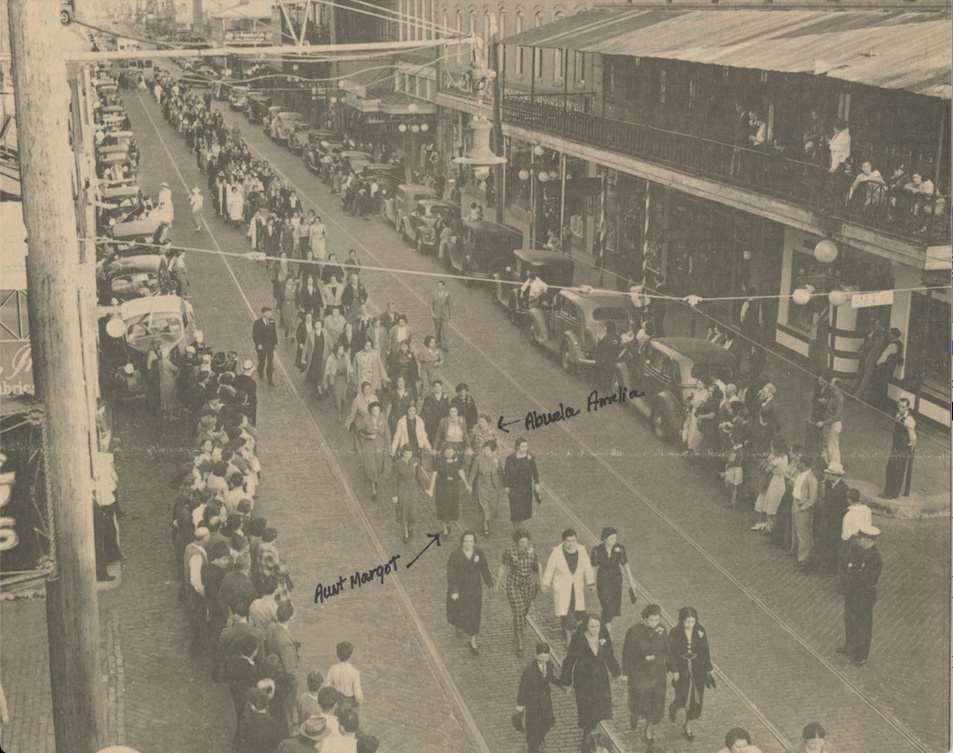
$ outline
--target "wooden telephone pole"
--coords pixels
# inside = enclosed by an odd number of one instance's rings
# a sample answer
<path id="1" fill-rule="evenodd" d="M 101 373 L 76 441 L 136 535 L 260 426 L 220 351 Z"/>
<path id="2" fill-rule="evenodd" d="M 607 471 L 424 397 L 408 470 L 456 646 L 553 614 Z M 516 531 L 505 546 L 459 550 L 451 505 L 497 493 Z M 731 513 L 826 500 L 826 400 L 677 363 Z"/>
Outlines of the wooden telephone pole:
<path id="1" fill-rule="evenodd" d="M 102 747 L 104 712 L 99 655 L 100 628 L 96 587 L 93 523 L 93 452 L 98 449 L 92 413 L 95 386 L 86 377 L 87 368 L 94 373 L 96 365 L 88 363 L 92 350 L 84 347 L 84 338 L 95 337 L 95 327 L 87 306 L 88 292 L 94 285 L 94 268 L 77 241 L 77 219 L 71 190 L 75 160 L 69 143 L 70 92 L 64 55 L 57 54 L 56 39 L 63 39 L 59 3 L 46 0 L 8 0 L 10 37 L 20 155 L 24 221 L 28 234 L 27 272 L 30 331 L 36 391 L 45 411 L 44 442 L 45 472 L 55 546 L 57 573 L 47 580 L 47 611 L 50 672 L 56 746 L 58 753 L 94 753 Z"/>

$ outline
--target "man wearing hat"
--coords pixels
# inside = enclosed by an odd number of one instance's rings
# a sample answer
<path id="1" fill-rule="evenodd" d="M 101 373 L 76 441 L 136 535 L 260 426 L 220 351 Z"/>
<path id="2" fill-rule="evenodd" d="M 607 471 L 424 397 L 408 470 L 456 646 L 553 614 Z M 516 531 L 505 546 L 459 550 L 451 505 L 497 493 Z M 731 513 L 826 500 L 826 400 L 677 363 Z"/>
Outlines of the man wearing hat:
<path id="1" fill-rule="evenodd" d="M 242 402 L 245 408 L 245 412 L 252 426 L 256 426 L 257 410 L 257 384 L 251 375 L 254 370 L 254 363 L 249 359 L 243 362 L 238 373 L 232 381 L 232 385 L 242 398 Z"/>
<path id="2" fill-rule="evenodd" d="M 840 462 L 831 461 L 824 471 L 825 491 L 822 503 L 817 505 L 817 513 L 815 519 L 815 542 L 821 567 L 829 575 L 836 574 L 838 567 L 841 529 L 848 506 L 847 498 L 848 487 L 844 480 L 845 470 Z"/>
<path id="3" fill-rule="evenodd" d="M 555 720 L 549 684 L 558 684 L 558 679 L 555 674 L 549 644 L 545 642 L 538 642 L 536 646 L 536 657 L 523 671 L 518 690 L 516 711 L 523 714 L 523 722 L 529 753 L 538 753 L 546 735 L 555 724 Z"/>
<path id="4" fill-rule="evenodd" d="M 283 740 L 277 748 L 277 753 L 314 753 L 315 749 L 319 749 L 321 744 L 332 734 L 328 728 L 326 720 L 323 716 L 317 715 L 309 718 L 300 726 L 297 736 Z"/>
<path id="5" fill-rule="evenodd" d="M 856 538 L 856 544 L 849 554 L 846 567 L 847 585 L 844 608 L 845 634 L 845 645 L 837 649 L 838 653 L 846 654 L 855 666 L 863 666 L 867 661 L 872 637 L 873 617 L 873 609 L 877 597 L 876 586 L 882 571 L 882 557 L 876 545 L 876 539 L 880 533 L 879 529 L 870 524 L 864 523 L 859 528 Z"/>
<path id="6" fill-rule="evenodd" d="M 201 578 L 208 614 L 208 627 L 207 646 L 216 646 L 221 632 L 227 624 L 227 610 L 221 603 L 220 597 L 222 584 L 231 560 L 231 556 L 228 543 L 220 540 L 210 545 L 208 553 L 208 561 L 202 564 L 201 573 Z"/>
<path id="7" fill-rule="evenodd" d="M 897 413 L 895 417 L 890 455 L 886 469 L 886 479 L 884 489 L 881 497 L 885 499 L 897 499 L 902 492 L 904 496 L 909 496 L 912 473 L 912 467 L 917 440 L 916 421 L 911 413 L 909 399 L 902 398 L 897 401 Z"/>

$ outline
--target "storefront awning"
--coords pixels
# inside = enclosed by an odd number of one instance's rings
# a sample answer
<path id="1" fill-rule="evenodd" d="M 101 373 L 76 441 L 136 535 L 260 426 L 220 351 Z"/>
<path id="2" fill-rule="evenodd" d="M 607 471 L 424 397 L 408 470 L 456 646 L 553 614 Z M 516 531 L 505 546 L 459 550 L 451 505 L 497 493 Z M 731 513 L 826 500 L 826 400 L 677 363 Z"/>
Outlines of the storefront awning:
<path id="1" fill-rule="evenodd" d="M 412 97 L 402 92 L 393 91 L 381 98 L 379 108 L 380 112 L 390 115 L 436 115 L 436 107 L 434 103 Z"/>
<path id="2" fill-rule="evenodd" d="M 759 70 L 820 75 L 887 89 L 902 89 L 924 95 L 950 99 L 953 40 L 950 11 L 844 10 L 827 9 L 813 10 L 773 8 L 724 8 L 712 9 L 621 8 L 591 10 L 505 39 L 507 45 L 564 49 L 607 55 L 647 57 Z"/>

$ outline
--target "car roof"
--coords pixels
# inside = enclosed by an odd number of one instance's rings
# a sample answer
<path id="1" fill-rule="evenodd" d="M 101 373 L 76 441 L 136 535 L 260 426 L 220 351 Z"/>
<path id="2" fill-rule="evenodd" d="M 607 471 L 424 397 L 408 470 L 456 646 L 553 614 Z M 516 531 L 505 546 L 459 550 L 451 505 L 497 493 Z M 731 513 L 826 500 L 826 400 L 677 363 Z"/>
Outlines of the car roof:
<path id="1" fill-rule="evenodd" d="M 418 184 L 400 184 L 397 189 L 404 192 L 428 192 L 432 194 L 436 197 L 432 188 Z"/>
<path id="2" fill-rule="evenodd" d="M 484 234 L 498 236 L 506 236 L 519 235 L 521 238 L 523 234 L 519 228 L 507 225 L 503 225 L 487 220 L 481 221 L 466 221 L 465 225 L 469 228 Z"/>
<path id="3" fill-rule="evenodd" d="M 654 339 L 650 341 L 655 348 L 672 358 L 680 362 L 690 360 L 694 363 L 700 363 L 737 366 L 736 357 L 722 346 L 699 338 L 683 337 L 664 337 Z"/>
<path id="4" fill-rule="evenodd" d="M 112 232 L 113 238 L 125 238 L 144 235 L 152 235 L 158 227 L 162 220 L 154 217 L 140 220 L 134 220 L 116 224 L 113 228 Z"/>
<path id="5" fill-rule="evenodd" d="M 162 264 L 166 261 L 164 256 L 157 254 L 140 254 L 131 256 L 121 257 L 117 258 L 110 262 L 109 267 L 112 268 L 115 264 L 115 269 L 120 273 L 126 273 L 132 271 L 156 271 L 161 268 Z"/>
<path id="6" fill-rule="evenodd" d="M 618 307 L 631 309 L 635 307 L 628 297 L 616 291 L 605 289 L 592 289 L 584 290 L 580 288 L 563 288 L 559 294 L 577 303 L 583 308 L 591 310 L 601 306 L 608 307 Z"/>
<path id="7" fill-rule="evenodd" d="M 177 295 L 169 294 L 136 298 L 122 303 L 120 309 L 122 317 L 126 319 L 143 314 L 181 313 L 185 310 L 184 300 Z"/>
<path id="8" fill-rule="evenodd" d="M 558 265 L 563 265 L 570 266 L 574 264 L 573 258 L 565 253 L 545 250 L 519 249 L 513 252 L 517 258 L 529 264 L 537 266 Z"/>

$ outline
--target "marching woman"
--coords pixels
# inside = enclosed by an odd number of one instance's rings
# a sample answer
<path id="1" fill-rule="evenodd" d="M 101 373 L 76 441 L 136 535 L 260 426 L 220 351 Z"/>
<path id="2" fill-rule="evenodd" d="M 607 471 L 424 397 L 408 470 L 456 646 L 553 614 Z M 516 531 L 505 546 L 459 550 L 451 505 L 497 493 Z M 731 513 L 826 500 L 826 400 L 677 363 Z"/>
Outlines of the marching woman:
<path id="1" fill-rule="evenodd" d="M 337 423 L 343 423 L 348 386 L 352 380 L 353 374 L 353 368 L 344 346 L 337 343 L 332 354 L 327 360 L 325 368 L 325 384 L 332 395 L 337 413 Z"/>
<path id="2" fill-rule="evenodd" d="M 683 727 L 688 742 L 693 742 L 692 722 L 700 717 L 706 687 L 714 687 L 708 641 L 706 632 L 699 623 L 696 610 L 690 606 L 684 606 L 679 612 L 679 623 L 669 632 L 669 641 L 674 661 L 676 677 L 674 684 L 675 698 L 669 709 L 669 718 L 674 723 L 679 710 L 686 709 L 686 720 Z"/>
<path id="3" fill-rule="evenodd" d="M 602 609 L 602 621 L 608 631 L 612 619 L 621 615 L 621 600 L 623 572 L 625 575 L 634 601 L 635 583 L 628 562 L 625 547 L 618 543 L 618 532 L 615 528 L 605 527 L 601 534 L 602 544 L 593 548 L 590 555 L 592 568 L 597 568 L 596 588 Z"/>
<path id="4" fill-rule="evenodd" d="M 448 415 L 440 420 L 436 434 L 435 442 L 436 446 L 442 446 L 446 443 L 452 444 L 456 453 L 469 455 L 471 451 L 470 439 L 466 422 L 459 414 L 457 406 L 451 404 L 448 409 Z"/>
<path id="5" fill-rule="evenodd" d="M 392 465 L 393 493 L 392 498 L 396 508 L 396 518 L 403 528 L 403 540 L 406 544 L 412 535 L 418 496 L 422 490 L 426 490 L 429 485 L 429 481 L 423 471 L 419 460 L 414 455 L 414 448 L 409 444 L 404 444 L 400 449 L 400 458 Z"/>
<path id="6" fill-rule="evenodd" d="M 609 675 L 620 677 L 620 667 L 614 655 L 611 637 L 596 615 L 587 615 L 571 638 L 562 669 L 560 684 L 565 687 L 573 685 L 577 708 L 577 724 L 583 731 L 583 746 L 600 722 L 612 718 L 612 701 Z"/>
<path id="7" fill-rule="evenodd" d="M 285 281 L 282 293 L 282 302 L 280 312 L 281 320 L 286 338 L 292 339 L 293 328 L 296 326 L 297 312 L 297 283 L 296 278 L 290 273 Z"/>
<path id="8" fill-rule="evenodd" d="M 313 387 L 319 396 L 323 395 L 323 385 L 325 370 L 325 365 L 331 353 L 331 344 L 329 338 L 324 334 L 323 321 L 319 318 L 315 318 L 305 338 L 303 345 L 303 351 L 300 368 L 304 373 L 305 381 Z"/>
<path id="9" fill-rule="evenodd" d="M 394 381 L 394 387 L 387 394 L 386 398 L 387 402 L 386 415 L 392 434 L 396 435 L 398 422 L 406 415 L 408 409 L 414 402 L 413 396 L 407 386 L 406 379 L 402 376 L 398 376 Z M 423 431 L 422 421 L 421 423 L 421 431 Z"/>
<path id="10" fill-rule="evenodd" d="M 517 657 L 523 657 L 523 639 L 527 614 L 533 600 L 539 591 L 539 585 L 542 580 L 542 566 L 531 543 L 530 533 L 524 529 L 516 529 L 512 536 L 514 544 L 503 553 L 501 565 L 499 569 L 495 591 L 503 580 L 505 571 L 505 590 L 512 611 Z"/>
<path id="11" fill-rule="evenodd" d="M 295 364 L 298 369 L 304 371 L 303 363 L 305 344 L 308 335 L 312 328 L 313 319 L 311 314 L 302 310 L 298 310 L 298 321 L 295 333 L 295 340 L 297 344 L 295 360 Z"/>
<path id="12" fill-rule="evenodd" d="M 476 536 L 473 531 L 465 531 L 460 537 L 460 547 L 449 555 L 447 569 L 448 582 L 447 603 L 447 619 L 450 624 L 455 626 L 459 638 L 468 637 L 468 648 L 473 655 L 480 655 L 477 643 L 481 620 L 483 583 L 488 587 L 493 587 L 493 578 L 483 551 L 475 546 Z"/>
<path id="13" fill-rule="evenodd" d="M 622 658 L 623 673 L 628 677 L 628 700 L 631 729 L 636 730 L 640 718 L 646 718 L 646 725 L 642 732 L 643 740 L 650 745 L 654 738 L 652 727 L 660 722 L 664 713 L 667 673 L 675 671 L 667 634 L 660 622 L 661 616 L 659 605 L 651 604 L 642 609 L 642 621 L 632 626 L 627 632 L 624 643 Z M 676 672 L 672 680 L 679 679 Z"/>
<path id="14" fill-rule="evenodd" d="M 496 507 L 503 492 L 502 465 L 496 453 L 497 445 L 496 440 L 488 440 L 482 447 L 471 466 L 468 477 L 469 484 L 476 490 L 477 501 L 483 516 L 483 534 L 487 539 L 490 534 L 490 522 L 494 516 Z M 455 408 L 451 408 L 451 413 L 455 412 Z"/>
<path id="15" fill-rule="evenodd" d="M 386 420 L 382 414 L 380 404 L 375 401 L 368 406 L 368 416 L 359 416 L 358 421 L 358 434 L 361 444 L 361 455 L 363 462 L 365 476 L 371 487 L 371 499 L 376 501 L 378 481 L 384 476 L 386 469 L 386 460 L 389 454 L 390 444 L 390 432 Z"/>
<path id="16" fill-rule="evenodd" d="M 470 493 L 471 488 L 464 472 L 462 460 L 456 453 L 452 444 L 448 443 L 442 446 L 440 455 L 434 459 L 430 488 L 428 493 L 435 501 L 437 516 L 443 526 L 443 532 L 445 536 L 449 533 L 448 524 L 459 520 L 460 481 L 464 484 Z"/>

